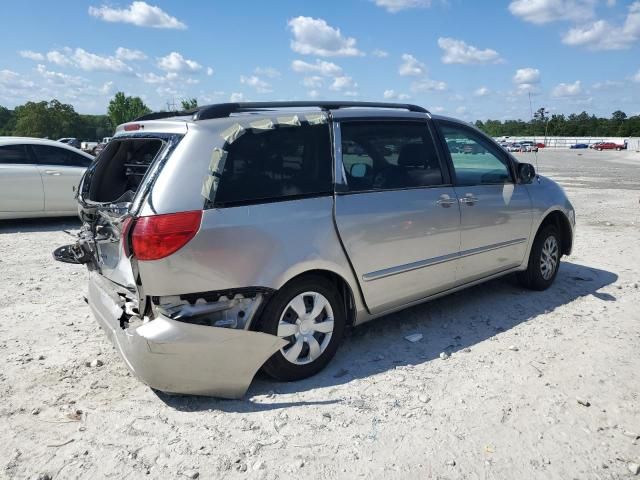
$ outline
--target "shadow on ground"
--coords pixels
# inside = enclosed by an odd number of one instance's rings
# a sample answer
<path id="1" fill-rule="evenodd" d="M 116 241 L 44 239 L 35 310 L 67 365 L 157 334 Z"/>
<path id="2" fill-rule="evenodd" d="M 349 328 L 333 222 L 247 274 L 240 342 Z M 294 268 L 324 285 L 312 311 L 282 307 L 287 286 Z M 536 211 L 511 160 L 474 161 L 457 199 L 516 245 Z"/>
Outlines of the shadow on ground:
<path id="1" fill-rule="evenodd" d="M 76 217 L 71 216 L 69 217 L 42 218 L 9 220 L 0 220 L 0 234 L 30 232 L 47 232 L 69 230 L 79 229 L 81 226 L 80 220 Z"/>
<path id="2" fill-rule="evenodd" d="M 207 397 L 157 395 L 169 406 L 184 411 L 211 409 L 238 412 L 247 412 L 269 410 L 296 405 L 311 405 L 327 403 L 322 401 L 270 403 L 256 402 L 254 397 L 275 393 L 284 394 L 300 392 L 338 385 L 391 370 L 399 366 L 420 364 L 438 359 L 441 352 L 445 351 L 451 354 L 477 344 L 527 321 L 535 321 L 537 317 L 585 296 L 592 295 L 602 301 L 616 301 L 615 296 L 597 291 L 616 281 L 618 276 L 611 272 L 563 261 L 554 285 L 546 291 L 536 292 L 522 289 L 511 276 L 491 281 L 430 302 L 395 313 L 349 330 L 336 356 L 324 371 L 313 377 L 299 382 L 285 383 L 276 382 L 259 373 L 243 400 L 224 400 Z M 403 338 L 412 333 L 422 333 L 423 339 L 413 344 Z"/>

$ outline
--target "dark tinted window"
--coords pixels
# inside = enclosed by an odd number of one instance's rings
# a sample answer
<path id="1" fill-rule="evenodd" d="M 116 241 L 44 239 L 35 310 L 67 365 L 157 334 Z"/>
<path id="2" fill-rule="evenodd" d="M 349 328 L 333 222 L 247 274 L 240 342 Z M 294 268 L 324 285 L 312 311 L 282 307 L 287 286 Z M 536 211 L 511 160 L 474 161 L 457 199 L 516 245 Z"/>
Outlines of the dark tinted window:
<path id="1" fill-rule="evenodd" d="M 426 124 L 421 122 L 377 122 L 345 122 L 341 123 L 342 155 L 349 191 L 360 191 L 419 187 L 441 185 L 444 181 L 432 138 Z"/>
<path id="2" fill-rule="evenodd" d="M 479 133 L 469 128 L 449 123 L 441 123 L 440 127 L 451 156 L 456 175 L 456 184 L 463 185 L 500 184 L 511 181 L 508 162 L 500 149 Z"/>
<path id="3" fill-rule="evenodd" d="M 225 147 L 227 154 L 222 175 L 215 196 L 215 205 L 226 205 L 330 193 L 332 180 L 332 161 L 328 129 L 327 125 L 303 125 L 298 127 L 278 126 L 272 130 L 264 131 L 248 130 L 234 142 Z"/>
<path id="4" fill-rule="evenodd" d="M 63 166 L 84 167 L 88 167 L 91 161 L 81 155 L 67 149 L 45 145 L 30 145 L 33 151 L 38 164 L 45 165 Z"/>
<path id="5" fill-rule="evenodd" d="M 0 146 L 0 164 L 28 164 L 32 163 L 32 162 L 28 155 L 24 145 L 8 145 L 4 146 Z"/>

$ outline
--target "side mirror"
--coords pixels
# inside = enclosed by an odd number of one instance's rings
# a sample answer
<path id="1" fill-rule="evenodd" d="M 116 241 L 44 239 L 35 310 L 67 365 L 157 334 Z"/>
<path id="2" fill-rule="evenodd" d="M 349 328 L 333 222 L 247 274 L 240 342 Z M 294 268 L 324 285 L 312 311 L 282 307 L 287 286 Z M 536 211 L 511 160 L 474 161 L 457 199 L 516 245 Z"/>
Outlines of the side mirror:
<path id="1" fill-rule="evenodd" d="M 528 184 L 532 182 L 536 174 L 535 169 L 532 164 L 524 163 L 520 163 L 518 166 L 518 176 L 520 183 L 524 184 Z"/>
<path id="2" fill-rule="evenodd" d="M 356 163 L 351 166 L 350 171 L 350 175 L 353 177 L 357 178 L 361 178 L 365 177 L 367 170 L 367 165 L 363 163 Z"/>

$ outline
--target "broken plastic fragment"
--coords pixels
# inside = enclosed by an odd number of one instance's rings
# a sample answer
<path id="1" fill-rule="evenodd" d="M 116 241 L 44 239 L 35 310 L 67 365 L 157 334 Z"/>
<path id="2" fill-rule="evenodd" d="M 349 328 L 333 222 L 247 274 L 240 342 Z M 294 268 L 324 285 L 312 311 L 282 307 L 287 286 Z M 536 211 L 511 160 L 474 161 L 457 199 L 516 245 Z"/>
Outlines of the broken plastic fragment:
<path id="1" fill-rule="evenodd" d="M 275 128 L 275 126 L 271 119 L 266 118 L 268 119 L 265 119 L 253 122 L 250 123 L 250 127 L 254 130 L 264 131 L 271 130 Z"/>
<path id="2" fill-rule="evenodd" d="M 227 143 L 232 143 L 242 136 L 246 131 L 244 127 L 237 123 L 224 130 L 220 135 Z"/>
<path id="3" fill-rule="evenodd" d="M 225 163 L 228 152 L 217 147 L 213 149 L 213 150 L 209 167 L 209 171 L 212 173 L 216 172 L 221 173 L 224 168 Z"/>
<path id="4" fill-rule="evenodd" d="M 319 125 L 323 124 L 327 122 L 327 116 L 321 113 L 316 113 L 318 114 L 307 114 L 305 115 L 307 122 L 311 125 Z"/>
<path id="5" fill-rule="evenodd" d="M 214 192 L 216 191 L 218 182 L 216 177 L 212 176 L 213 175 L 209 175 L 204 178 L 201 194 L 202 196 L 211 201 L 213 201 Z"/>
<path id="6" fill-rule="evenodd" d="M 277 120 L 278 125 L 285 126 L 297 127 L 301 125 L 298 115 L 292 115 L 294 116 L 278 117 Z"/>

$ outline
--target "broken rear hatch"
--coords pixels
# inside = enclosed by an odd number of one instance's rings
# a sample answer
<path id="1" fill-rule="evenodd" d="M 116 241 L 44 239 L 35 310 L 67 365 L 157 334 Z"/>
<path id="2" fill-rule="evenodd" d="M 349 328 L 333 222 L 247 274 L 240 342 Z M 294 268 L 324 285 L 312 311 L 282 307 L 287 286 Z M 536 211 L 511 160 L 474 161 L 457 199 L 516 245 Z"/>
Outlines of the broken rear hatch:
<path id="1" fill-rule="evenodd" d="M 133 299 L 142 301 L 145 297 L 137 280 L 136 266 L 128 254 L 128 247 L 123 240 L 127 238 L 126 232 L 171 151 L 180 140 L 181 134 L 137 134 L 115 136 L 82 178 L 78 191 L 78 207 L 82 226 L 75 244 L 61 247 L 54 251 L 54 259 L 69 263 L 86 264 L 88 268 L 135 295 Z"/>

